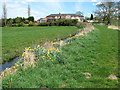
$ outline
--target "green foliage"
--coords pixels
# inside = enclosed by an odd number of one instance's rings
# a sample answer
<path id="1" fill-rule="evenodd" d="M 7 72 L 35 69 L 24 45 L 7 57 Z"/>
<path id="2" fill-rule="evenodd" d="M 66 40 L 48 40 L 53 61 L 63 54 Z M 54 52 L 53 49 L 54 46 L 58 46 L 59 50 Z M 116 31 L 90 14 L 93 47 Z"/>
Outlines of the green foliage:
<path id="1" fill-rule="evenodd" d="M 38 23 L 34 23 L 34 26 L 38 26 Z"/>
<path id="2" fill-rule="evenodd" d="M 59 21 L 58 24 L 60 26 L 73 26 L 77 24 L 78 20 L 76 19 L 63 19 Z"/>
<path id="3" fill-rule="evenodd" d="M 32 16 L 28 17 L 28 20 L 34 22 L 34 18 L 35 17 Z"/>
<path id="4" fill-rule="evenodd" d="M 63 19 L 61 20 L 52 21 L 41 23 L 40 22 L 39 26 L 75 26 L 77 24 L 78 20 L 76 19 Z"/>
<path id="5" fill-rule="evenodd" d="M 38 26 L 49 26 L 50 23 L 48 22 L 42 22 L 44 23 L 39 23 Z"/>
<path id="6" fill-rule="evenodd" d="M 3 18 L 0 22 L 2 27 L 6 26 L 5 25 L 5 20 Z"/>
<path id="7" fill-rule="evenodd" d="M 18 25 L 20 26 L 24 26 L 24 22 L 22 22 Z"/>
<path id="8" fill-rule="evenodd" d="M 20 23 L 21 22 L 21 18 L 19 17 L 18 16 L 15 20 L 16 23 Z"/>
<path id="9" fill-rule="evenodd" d="M 31 20 L 29 23 L 29 26 L 33 26 L 34 24 Z"/>

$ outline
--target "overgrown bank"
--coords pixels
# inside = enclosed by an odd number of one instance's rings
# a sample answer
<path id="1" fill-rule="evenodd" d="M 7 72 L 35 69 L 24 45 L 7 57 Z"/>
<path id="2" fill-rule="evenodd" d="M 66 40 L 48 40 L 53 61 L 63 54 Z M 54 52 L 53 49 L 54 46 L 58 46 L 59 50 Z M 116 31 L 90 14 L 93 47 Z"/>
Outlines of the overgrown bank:
<path id="1" fill-rule="evenodd" d="M 58 87 L 61 88 L 66 88 L 70 87 L 75 88 L 101 88 L 114 88 L 118 87 L 118 84 L 116 79 L 112 81 L 110 75 L 115 75 L 117 78 L 118 74 L 118 70 L 117 72 L 118 64 L 118 55 L 117 57 L 118 49 L 118 31 L 114 31 L 110 29 L 109 28 L 108 30 L 106 26 L 96 26 L 97 29 L 96 29 L 88 34 L 79 38 L 73 42 L 63 47 L 60 53 L 61 53 L 62 57 L 61 58 L 64 63 L 55 63 L 50 61 L 46 58 L 45 60 L 41 60 L 38 62 L 38 66 L 34 68 L 23 69 L 19 71 L 15 74 L 10 76 L 3 79 L 3 87 L 22 88 L 20 87 L 27 88 L 39 88 L 43 87 L 54 88 Z M 46 64 L 46 60 L 48 61 Z"/>

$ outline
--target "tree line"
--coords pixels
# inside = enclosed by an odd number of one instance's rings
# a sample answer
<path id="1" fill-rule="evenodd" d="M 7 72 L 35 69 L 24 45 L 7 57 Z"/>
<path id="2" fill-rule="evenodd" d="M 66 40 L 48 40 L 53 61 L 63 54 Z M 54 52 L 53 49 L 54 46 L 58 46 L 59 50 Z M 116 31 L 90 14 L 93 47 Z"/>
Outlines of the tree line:
<path id="1" fill-rule="evenodd" d="M 21 17 L 11 18 L 4 20 L 6 19 L 0 19 L 3 21 L 1 22 L 2 24 L 0 25 L 5 26 L 21 26 L 23 24 L 29 24 L 30 20 L 32 22 L 34 22 L 34 18 L 35 17 L 31 16 L 27 18 Z"/>

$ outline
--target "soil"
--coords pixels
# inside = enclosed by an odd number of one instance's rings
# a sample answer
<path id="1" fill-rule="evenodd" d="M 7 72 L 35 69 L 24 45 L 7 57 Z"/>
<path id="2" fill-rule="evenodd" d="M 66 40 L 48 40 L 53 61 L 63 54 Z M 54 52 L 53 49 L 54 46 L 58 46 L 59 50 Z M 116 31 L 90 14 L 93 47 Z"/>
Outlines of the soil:
<path id="1" fill-rule="evenodd" d="M 108 28 L 113 29 L 119 29 L 120 31 L 120 27 L 114 25 L 110 25 L 109 27 L 108 25 Z"/>

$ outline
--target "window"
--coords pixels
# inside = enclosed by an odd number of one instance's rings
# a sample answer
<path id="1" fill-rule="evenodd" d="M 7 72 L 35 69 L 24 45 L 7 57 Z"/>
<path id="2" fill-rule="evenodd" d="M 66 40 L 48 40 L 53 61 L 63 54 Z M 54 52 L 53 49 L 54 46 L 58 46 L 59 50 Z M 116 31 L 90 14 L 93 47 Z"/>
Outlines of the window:
<path id="1" fill-rule="evenodd" d="M 69 15 L 67 15 L 66 18 L 68 19 L 72 16 Z"/>
<path id="2" fill-rule="evenodd" d="M 46 22 L 46 20 L 41 20 L 41 22 Z"/>

